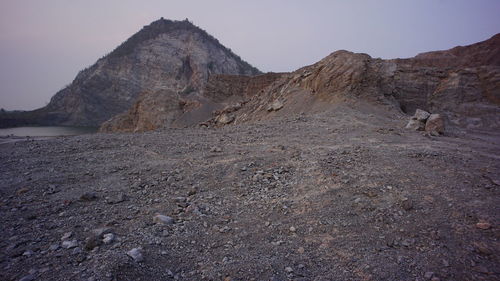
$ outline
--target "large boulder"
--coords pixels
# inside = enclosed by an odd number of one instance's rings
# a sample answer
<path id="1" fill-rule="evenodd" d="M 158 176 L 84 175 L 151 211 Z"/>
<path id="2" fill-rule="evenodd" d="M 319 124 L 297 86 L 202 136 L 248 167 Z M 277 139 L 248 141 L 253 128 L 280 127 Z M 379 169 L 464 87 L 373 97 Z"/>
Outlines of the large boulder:
<path id="1" fill-rule="evenodd" d="M 425 122 L 429 117 L 431 114 L 428 112 L 420 109 L 416 109 L 416 111 L 412 119 Z"/>
<path id="2" fill-rule="evenodd" d="M 216 117 L 216 123 L 223 125 L 226 125 L 234 121 L 234 116 L 230 115 L 224 113 Z"/>
<path id="3" fill-rule="evenodd" d="M 267 109 L 269 111 L 276 111 L 280 110 L 283 106 L 283 103 L 281 101 L 277 100 L 275 100 L 275 101 L 271 103 Z"/>
<path id="4" fill-rule="evenodd" d="M 445 130 L 444 120 L 440 114 L 431 114 L 427 120 L 426 124 L 425 125 L 425 131 L 431 134 L 432 135 L 436 135 L 443 134 Z"/>
<path id="5" fill-rule="evenodd" d="M 424 130 L 425 126 L 425 123 L 422 121 L 417 120 L 415 119 L 411 119 L 408 123 L 405 128 L 408 129 L 417 131 L 421 131 Z"/>

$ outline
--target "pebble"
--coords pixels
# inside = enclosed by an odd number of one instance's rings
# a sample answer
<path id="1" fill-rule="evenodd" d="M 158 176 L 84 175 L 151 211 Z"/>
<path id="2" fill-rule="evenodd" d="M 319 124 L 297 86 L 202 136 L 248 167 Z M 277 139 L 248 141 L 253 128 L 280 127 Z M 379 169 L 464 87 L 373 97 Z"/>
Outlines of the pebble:
<path id="1" fill-rule="evenodd" d="M 153 220 L 155 223 L 159 223 L 163 224 L 170 225 L 174 224 L 174 219 L 171 217 L 159 214 L 156 214 L 153 219 Z"/>
<path id="2" fill-rule="evenodd" d="M 73 234 L 73 232 L 67 232 L 61 237 L 61 241 L 68 240 Z"/>
<path id="3" fill-rule="evenodd" d="M 80 200 L 83 201 L 92 201 L 97 199 L 98 198 L 96 193 L 92 192 L 87 192 L 85 193 L 80 196 Z"/>
<path id="4" fill-rule="evenodd" d="M 74 240 L 69 241 L 71 240 L 69 240 L 63 241 L 61 245 L 62 247 L 67 249 L 74 248 L 78 246 L 78 243 L 76 239 Z"/>
<path id="5" fill-rule="evenodd" d="M 105 234 L 114 232 L 113 231 L 113 229 L 108 227 L 101 227 L 103 228 L 98 228 L 93 230 L 92 233 L 96 236 L 100 238 Z"/>
<path id="6" fill-rule="evenodd" d="M 177 197 L 173 200 L 177 203 L 183 203 L 187 201 L 187 198 L 185 197 Z"/>
<path id="7" fill-rule="evenodd" d="M 285 267 L 285 272 L 290 273 L 292 273 L 294 271 L 292 267 Z"/>
<path id="8" fill-rule="evenodd" d="M 299 247 L 297 251 L 299 254 L 303 254 L 305 251 L 306 250 L 302 247 Z"/>
<path id="9" fill-rule="evenodd" d="M 290 232 L 296 232 L 296 228 L 293 226 L 292 226 L 289 228 Z"/>
<path id="10" fill-rule="evenodd" d="M 126 194 L 122 193 L 121 194 L 106 198 L 106 203 L 111 204 L 116 204 L 127 201 L 128 200 L 128 196 Z"/>
<path id="11" fill-rule="evenodd" d="M 72 253 L 73 255 L 77 255 L 83 252 L 81 248 L 79 247 L 77 247 L 73 249 Z"/>
<path id="12" fill-rule="evenodd" d="M 108 234 L 104 234 L 103 239 L 103 243 L 105 244 L 109 244 L 113 242 L 115 238 L 114 234 L 112 233 L 106 233 Z"/>
<path id="13" fill-rule="evenodd" d="M 85 239 L 85 244 L 84 246 L 85 250 L 90 251 L 97 247 L 101 244 L 100 236 L 95 235 L 91 235 Z"/>
<path id="14" fill-rule="evenodd" d="M 54 251 L 58 250 L 60 246 L 58 245 L 60 244 L 52 244 L 49 248 L 50 251 Z"/>
<path id="15" fill-rule="evenodd" d="M 24 252 L 23 255 L 24 256 L 30 257 L 31 256 L 35 253 L 34 252 L 30 250 L 28 250 Z"/>
<path id="16" fill-rule="evenodd" d="M 133 249 L 127 252 L 127 255 L 131 257 L 135 262 L 143 262 L 144 260 L 142 253 L 142 249 L 140 248 L 133 248 Z"/>
<path id="17" fill-rule="evenodd" d="M 491 224 L 487 222 L 483 221 L 476 223 L 476 226 L 478 229 L 487 230 L 491 228 Z"/>
<path id="18" fill-rule="evenodd" d="M 407 198 L 403 199 L 401 203 L 401 207 L 406 211 L 409 211 L 413 209 L 413 205 L 411 201 Z"/>
<path id="19" fill-rule="evenodd" d="M 434 276 L 434 272 L 427 272 L 424 274 L 424 278 L 429 279 L 429 280 Z"/>
<path id="20" fill-rule="evenodd" d="M 190 196 L 192 196 L 196 194 L 197 193 L 197 189 L 196 188 L 192 188 L 188 191 L 187 195 Z"/>

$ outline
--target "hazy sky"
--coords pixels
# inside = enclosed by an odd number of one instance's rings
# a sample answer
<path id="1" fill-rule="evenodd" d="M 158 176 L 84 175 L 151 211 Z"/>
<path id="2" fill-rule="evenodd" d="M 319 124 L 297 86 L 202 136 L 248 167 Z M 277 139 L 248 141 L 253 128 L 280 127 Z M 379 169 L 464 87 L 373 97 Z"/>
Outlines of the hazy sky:
<path id="1" fill-rule="evenodd" d="M 0 107 L 8 109 L 32 109 L 44 106 L 57 91 L 72 81 L 79 70 L 94 63 L 98 58 L 111 51 L 143 26 L 161 17 L 179 20 L 188 18 L 194 23 L 207 31 L 245 60 L 263 71 L 291 71 L 319 60 L 335 50 L 344 49 L 384 58 L 410 57 L 422 52 L 449 48 L 459 45 L 466 45 L 487 39 L 500 31 L 500 0 L 296 0 L 254 0 L 250 1 L 226 0 L 173 1 L 157 0 L 0 0 Z"/>

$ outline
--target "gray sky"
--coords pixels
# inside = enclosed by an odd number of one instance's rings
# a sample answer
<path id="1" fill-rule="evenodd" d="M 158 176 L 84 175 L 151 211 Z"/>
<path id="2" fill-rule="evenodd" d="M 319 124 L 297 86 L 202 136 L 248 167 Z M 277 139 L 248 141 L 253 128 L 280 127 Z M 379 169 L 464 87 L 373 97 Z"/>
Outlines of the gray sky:
<path id="1" fill-rule="evenodd" d="M 71 82 L 79 70 L 94 63 L 97 59 L 108 53 L 142 27 L 161 17 L 179 20 L 187 18 L 211 34 L 245 60 L 263 71 L 290 71 L 315 62 L 336 50 L 344 49 L 383 58 L 411 57 L 421 52 L 451 48 L 458 45 L 466 45 L 487 39 L 500 31 L 500 0 L 296 0 L 248 0 L 185 0 L 181 1 L 153 0 L 0 0 L 0 107 L 8 109 L 32 109 L 44 106 L 57 91 Z"/>

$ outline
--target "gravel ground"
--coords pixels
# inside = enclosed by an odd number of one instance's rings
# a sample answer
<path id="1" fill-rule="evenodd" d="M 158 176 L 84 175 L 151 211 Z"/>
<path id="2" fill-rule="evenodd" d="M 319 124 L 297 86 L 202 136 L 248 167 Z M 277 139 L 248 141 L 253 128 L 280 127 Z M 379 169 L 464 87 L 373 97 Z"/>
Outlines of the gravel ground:
<path id="1" fill-rule="evenodd" d="M 1 143 L 0 148 L 0 209 L 1 223 L 0 280 L 341 280 L 500 280 L 500 227 L 500 133 L 447 135 L 432 137 L 403 129 L 408 117 L 381 117 L 344 108 L 329 113 L 291 116 L 285 119 L 213 129 L 203 128 L 172 129 L 139 134 L 98 134 Z"/>

